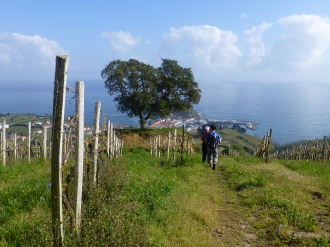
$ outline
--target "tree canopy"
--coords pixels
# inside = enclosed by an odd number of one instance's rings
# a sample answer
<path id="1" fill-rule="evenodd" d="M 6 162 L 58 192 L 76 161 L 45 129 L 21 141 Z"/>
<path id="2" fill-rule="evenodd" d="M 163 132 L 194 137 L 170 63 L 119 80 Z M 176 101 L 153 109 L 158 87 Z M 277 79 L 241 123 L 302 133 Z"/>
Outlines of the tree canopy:
<path id="1" fill-rule="evenodd" d="M 146 121 L 154 116 L 158 115 L 162 117 L 168 116 L 171 112 L 178 111 L 183 112 L 189 110 L 193 105 L 199 102 L 201 95 L 201 91 L 198 87 L 198 83 L 194 81 L 194 77 L 190 68 L 184 68 L 178 65 L 177 61 L 168 59 L 162 59 L 162 63 L 159 68 L 155 68 L 140 61 L 133 59 L 127 61 L 113 60 L 102 70 L 101 75 L 105 82 L 105 86 L 109 94 L 115 96 L 113 101 L 117 102 L 116 108 L 122 113 L 126 112 L 129 117 L 138 116 L 140 120 L 140 127 L 145 129 Z"/>

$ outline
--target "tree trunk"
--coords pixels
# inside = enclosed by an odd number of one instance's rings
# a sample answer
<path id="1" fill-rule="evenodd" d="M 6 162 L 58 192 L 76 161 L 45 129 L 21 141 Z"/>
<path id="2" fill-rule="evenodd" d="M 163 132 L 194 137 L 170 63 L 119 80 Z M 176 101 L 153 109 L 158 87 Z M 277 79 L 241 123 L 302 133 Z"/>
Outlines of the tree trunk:
<path id="1" fill-rule="evenodd" d="M 143 116 L 139 116 L 140 120 L 140 129 L 145 129 L 146 127 L 146 120 Z"/>

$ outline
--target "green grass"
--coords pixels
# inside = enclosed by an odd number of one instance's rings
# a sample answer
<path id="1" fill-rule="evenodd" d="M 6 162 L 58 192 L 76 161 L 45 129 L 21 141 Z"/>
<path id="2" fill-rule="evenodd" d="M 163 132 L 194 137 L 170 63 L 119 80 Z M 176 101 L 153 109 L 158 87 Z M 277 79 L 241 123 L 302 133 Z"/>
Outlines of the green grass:
<path id="1" fill-rule="evenodd" d="M 254 157 L 221 157 L 215 172 L 200 162 L 201 154 L 193 154 L 190 158 L 184 157 L 183 162 L 151 157 L 148 148 L 124 148 L 123 156 L 105 164 L 100 170 L 99 185 L 89 187 L 84 179 L 83 208 L 83 218 L 80 238 L 76 238 L 76 229 L 70 229 L 68 212 L 64 209 L 65 242 L 66 246 L 220 246 L 244 246 L 247 242 L 252 246 L 329 246 L 330 223 L 329 218 L 330 193 L 329 188 L 330 167 L 328 163 L 289 161 L 274 162 L 266 164 Z M 52 246 L 50 190 L 47 186 L 50 179 L 50 171 L 49 162 L 41 159 L 30 164 L 20 163 L 0 168 L 0 246 Z"/>

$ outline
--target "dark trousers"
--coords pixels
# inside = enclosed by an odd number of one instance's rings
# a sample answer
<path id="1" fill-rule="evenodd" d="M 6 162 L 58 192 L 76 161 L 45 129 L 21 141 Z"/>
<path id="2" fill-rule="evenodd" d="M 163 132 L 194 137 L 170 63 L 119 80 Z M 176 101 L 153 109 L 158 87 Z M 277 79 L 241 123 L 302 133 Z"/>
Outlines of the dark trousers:
<path id="1" fill-rule="evenodd" d="M 202 158 L 202 162 L 206 162 L 207 154 L 207 144 L 202 144 L 202 154 L 203 152 Z"/>

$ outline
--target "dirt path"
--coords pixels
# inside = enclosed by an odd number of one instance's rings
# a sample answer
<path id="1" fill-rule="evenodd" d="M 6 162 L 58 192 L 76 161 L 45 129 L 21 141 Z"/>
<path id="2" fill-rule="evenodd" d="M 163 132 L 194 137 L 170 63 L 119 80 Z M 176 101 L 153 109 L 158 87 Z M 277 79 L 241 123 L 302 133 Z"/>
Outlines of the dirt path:
<path id="1" fill-rule="evenodd" d="M 218 246 L 233 246 L 238 247 L 261 246 L 265 246 L 264 242 L 258 239 L 255 229 L 251 225 L 251 223 L 258 220 L 239 204 L 239 195 L 233 191 L 228 189 L 226 184 L 224 182 L 219 167 L 216 171 L 217 173 L 216 178 L 218 182 L 218 186 L 220 187 L 219 193 L 221 194 L 222 202 L 216 210 L 217 216 L 219 220 L 217 229 L 214 229 L 212 233 L 217 240 Z"/>

